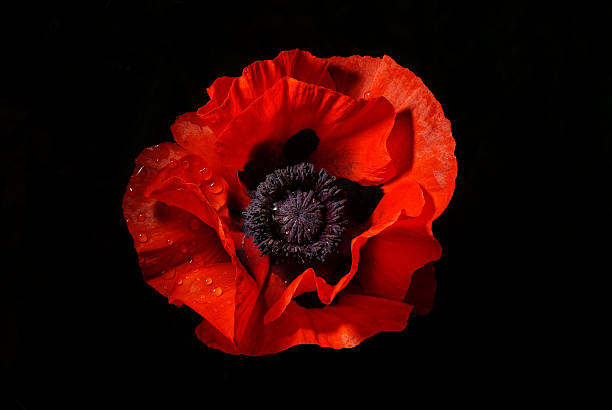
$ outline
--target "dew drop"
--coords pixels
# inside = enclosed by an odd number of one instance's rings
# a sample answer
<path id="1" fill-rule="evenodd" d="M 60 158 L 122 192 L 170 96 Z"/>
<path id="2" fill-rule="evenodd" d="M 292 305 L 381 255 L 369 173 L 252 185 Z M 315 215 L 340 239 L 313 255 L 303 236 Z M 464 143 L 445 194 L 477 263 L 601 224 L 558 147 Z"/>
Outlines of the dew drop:
<path id="1" fill-rule="evenodd" d="M 128 187 L 128 191 L 131 195 L 134 191 L 134 188 L 131 186 Z"/>
<path id="2" fill-rule="evenodd" d="M 206 278 L 204 281 L 205 284 L 207 285 L 211 285 L 213 282 L 214 281 L 210 278 Z"/>
<path id="3" fill-rule="evenodd" d="M 143 165 L 139 167 L 134 176 L 136 178 L 142 179 L 146 177 L 147 171 L 146 167 Z"/>
<path id="4" fill-rule="evenodd" d="M 368 91 L 364 94 L 364 98 L 367 99 L 371 97 L 371 93 L 372 92 Z"/>
<path id="5" fill-rule="evenodd" d="M 181 279 L 182 280 L 178 280 L 177 284 L 178 286 L 182 286 L 183 284 L 183 280 Z"/>
<path id="6" fill-rule="evenodd" d="M 196 218 L 192 218 L 189 222 L 189 227 L 192 231 L 196 231 L 200 229 L 201 225 L 201 222 Z"/>
<path id="7" fill-rule="evenodd" d="M 204 300 L 207 298 L 203 295 L 202 295 L 198 298 L 203 301 Z"/>
<path id="8" fill-rule="evenodd" d="M 190 257 L 188 261 L 189 264 L 192 264 L 193 262 L 193 258 Z"/>
<path id="9" fill-rule="evenodd" d="M 218 194 L 223 191 L 223 186 L 213 181 L 208 186 L 208 191 L 214 194 Z"/>
<path id="10" fill-rule="evenodd" d="M 168 246 L 172 246 L 174 242 L 170 239 L 169 238 L 166 242 Z"/>
<path id="11" fill-rule="evenodd" d="M 140 222 L 142 222 L 146 219 L 146 215 L 142 212 L 139 212 L 137 216 L 137 220 Z"/>
<path id="12" fill-rule="evenodd" d="M 146 233 L 144 232 L 140 232 L 136 234 L 136 237 L 137 241 L 143 243 L 148 241 L 148 237 Z"/>
<path id="13" fill-rule="evenodd" d="M 213 295 L 217 296 L 217 297 L 222 295 L 223 294 L 223 290 L 221 288 L 217 287 L 218 288 L 214 288 L 212 292 L 213 294 Z"/>
<path id="14" fill-rule="evenodd" d="M 165 280 L 173 280 L 176 275 L 176 271 L 177 270 L 173 269 L 167 272 L 163 273 L 162 274 L 162 278 Z"/>
<path id="15" fill-rule="evenodd" d="M 204 167 L 199 171 L 201 178 L 205 181 L 210 180 L 212 177 L 212 171 L 210 168 Z"/>

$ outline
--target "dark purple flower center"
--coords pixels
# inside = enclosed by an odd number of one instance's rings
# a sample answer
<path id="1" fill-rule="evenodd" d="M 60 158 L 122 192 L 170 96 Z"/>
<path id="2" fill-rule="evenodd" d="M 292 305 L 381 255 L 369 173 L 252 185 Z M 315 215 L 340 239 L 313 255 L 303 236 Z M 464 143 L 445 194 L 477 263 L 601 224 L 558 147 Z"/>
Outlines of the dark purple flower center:
<path id="1" fill-rule="evenodd" d="M 293 259 L 301 263 L 316 261 L 324 261 L 328 256 L 336 251 L 341 240 L 347 221 L 344 209 L 347 201 L 345 192 L 336 184 L 336 178 L 330 175 L 323 169 L 317 172 L 312 164 L 306 162 L 275 170 L 266 176 L 265 180 L 259 184 L 254 196 L 245 213 L 244 229 L 246 234 L 253 237 L 253 241 L 262 253 L 284 259 Z"/>

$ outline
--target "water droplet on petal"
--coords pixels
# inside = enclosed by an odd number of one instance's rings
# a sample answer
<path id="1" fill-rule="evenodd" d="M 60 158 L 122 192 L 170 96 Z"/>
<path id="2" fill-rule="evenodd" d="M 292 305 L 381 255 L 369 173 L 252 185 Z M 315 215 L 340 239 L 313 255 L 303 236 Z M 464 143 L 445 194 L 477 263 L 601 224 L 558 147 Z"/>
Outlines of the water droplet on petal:
<path id="1" fill-rule="evenodd" d="M 210 168 L 204 167 L 199 171 L 201 178 L 205 181 L 210 180 L 212 177 L 212 171 Z"/>
<path id="2" fill-rule="evenodd" d="M 146 215 L 142 212 L 139 212 L 137 216 L 137 220 L 140 222 L 142 222 L 146 219 Z"/>
<path id="3" fill-rule="evenodd" d="M 206 278 L 204 281 L 205 284 L 207 285 L 211 285 L 213 282 L 214 281 L 210 278 Z"/>
<path id="4" fill-rule="evenodd" d="M 173 241 L 170 239 L 169 238 L 166 242 L 168 246 L 172 246 L 173 245 Z"/>
<path id="5" fill-rule="evenodd" d="M 189 228 L 194 231 L 200 230 L 201 224 L 200 220 L 196 218 L 192 218 L 189 222 Z"/>
<path id="6" fill-rule="evenodd" d="M 364 98 L 367 99 L 371 97 L 371 93 L 372 92 L 368 91 L 364 94 Z"/>
<path id="7" fill-rule="evenodd" d="M 137 241 L 143 243 L 148 241 L 148 237 L 146 233 L 144 232 L 140 232 L 136 234 L 136 237 Z"/>
<path id="8" fill-rule="evenodd" d="M 163 273 L 162 271 L 162 278 L 165 280 L 173 280 L 176 275 L 176 271 L 175 269 L 171 269 L 170 271 Z"/>
<path id="9" fill-rule="evenodd" d="M 190 258 L 188 261 L 189 264 L 192 264 L 193 262 L 193 258 Z"/>
<path id="10" fill-rule="evenodd" d="M 221 288 L 217 287 L 218 288 L 214 288 L 212 292 L 215 296 L 221 296 L 223 292 Z"/>
<path id="11" fill-rule="evenodd" d="M 181 279 L 182 280 L 178 280 L 177 284 L 178 286 L 182 286 L 183 284 L 183 280 Z"/>
<path id="12" fill-rule="evenodd" d="M 208 185 L 208 191 L 213 194 L 218 194 L 223 191 L 223 187 L 222 184 L 217 183 L 214 181 Z"/>
<path id="13" fill-rule="evenodd" d="M 146 177 L 147 171 L 146 167 L 143 165 L 139 167 L 134 176 L 136 178 L 142 179 Z"/>
<path id="14" fill-rule="evenodd" d="M 128 187 L 128 191 L 131 195 L 134 191 L 134 188 L 131 186 Z"/>
<path id="15" fill-rule="evenodd" d="M 204 301 L 206 297 L 203 295 L 202 295 L 198 298 L 203 301 L 203 299 Z"/>

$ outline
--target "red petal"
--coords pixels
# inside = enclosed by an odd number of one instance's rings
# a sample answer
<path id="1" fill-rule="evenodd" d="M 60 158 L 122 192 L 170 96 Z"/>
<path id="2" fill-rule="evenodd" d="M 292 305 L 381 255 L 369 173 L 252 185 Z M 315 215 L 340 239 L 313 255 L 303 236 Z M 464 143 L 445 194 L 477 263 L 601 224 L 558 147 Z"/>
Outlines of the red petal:
<path id="1" fill-rule="evenodd" d="M 333 57 L 326 59 L 329 63 L 328 70 L 333 78 L 336 90 L 355 99 L 364 98 L 368 98 L 367 91 L 369 90 L 379 68 L 381 59 L 367 56 L 351 56 L 349 57 Z"/>
<path id="2" fill-rule="evenodd" d="M 451 133 L 449 121 L 445 118 L 440 104 L 421 80 L 409 70 L 400 66 L 388 56 L 378 59 L 367 57 L 354 56 L 346 58 L 336 56 L 329 59 L 329 69 L 335 81 L 337 90 L 355 98 L 361 97 L 372 98 L 383 96 L 392 103 L 398 115 L 395 127 L 387 141 L 387 147 L 396 169 L 401 173 L 408 170 L 413 180 L 421 184 L 432 197 L 435 206 L 434 219 L 445 209 L 453 193 L 457 167 L 454 151 L 455 143 Z"/>
<path id="3" fill-rule="evenodd" d="M 361 250 L 361 260 L 357 278 L 365 294 L 399 300 L 403 300 L 410 285 L 412 276 L 415 271 L 431 261 L 439 259 L 441 252 L 441 248 L 438 242 L 424 231 L 419 232 L 402 226 L 398 223 L 386 229 L 375 237 L 371 238 Z"/>
<path id="4" fill-rule="evenodd" d="M 209 110 L 208 105 L 197 111 L 216 135 L 220 135 L 229 122 L 282 78 L 289 77 L 306 83 L 318 85 L 333 89 L 334 84 L 327 70 L 327 64 L 325 60 L 317 58 L 305 51 L 298 50 L 282 51 L 274 60 L 257 61 L 244 69 L 241 77 L 235 79 L 228 91 L 226 99 L 217 110 Z"/>
<path id="5" fill-rule="evenodd" d="M 212 131 L 206 124 L 202 117 L 195 113 L 187 113 L 180 116 L 171 127 L 172 132 L 176 141 L 187 150 L 197 153 L 203 157 L 212 168 L 226 179 L 231 185 L 229 192 L 233 201 L 241 208 L 245 208 L 251 200 L 243 185 L 236 178 L 232 179 L 227 178 L 235 174 L 234 170 L 226 169 L 226 159 L 217 153 L 217 149 L 214 142 L 216 137 Z"/>
<path id="6" fill-rule="evenodd" d="M 204 159 L 188 154 L 174 144 L 168 144 L 172 151 L 165 147 L 172 155 L 160 162 L 154 172 L 147 171 L 147 179 L 139 181 L 144 170 L 138 167 L 134 177 L 140 184 L 131 183 L 124 205 L 127 216 L 136 213 L 145 204 L 156 209 L 154 221 L 166 223 L 155 230 L 147 230 L 147 240 L 140 244 L 138 228 L 131 230 L 137 242 L 137 250 L 144 253 L 147 258 L 155 254 L 154 274 L 145 276 L 156 289 L 178 304 L 186 303 L 197 311 L 218 331 L 231 342 L 243 332 L 257 296 L 257 285 L 244 269 L 236 255 L 230 231 L 221 218 L 227 217 L 224 192 L 229 186 L 214 173 L 200 172 L 206 164 Z M 218 303 L 214 304 L 200 301 L 195 287 L 190 285 L 190 277 L 194 280 L 205 274 L 215 273 L 213 281 L 223 293 L 214 298 Z M 201 269 L 217 266 L 217 270 L 202 273 Z M 143 160 L 156 164 L 155 160 L 143 158 L 143 153 L 136 162 Z M 196 247 L 200 254 L 190 252 L 189 246 Z M 155 251 L 165 243 L 164 253 Z M 210 186 L 210 181 L 215 181 L 220 189 Z M 143 271 L 147 275 L 148 269 L 145 264 Z M 185 289 L 192 290 L 184 295 Z M 166 255 L 178 257 L 173 259 Z M 186 283 L 191 286 L 183 288 Z"/>
<path id="7" fill-rule="evenodd" d="M 197 332 L 198 336 L 205 343 L 230 353 L 237 353 L 257 356 L 276 353 L 298 344 L 317 344 L 323 347 L 330 347 L 336 349 L 354 347 L 365 339 L 381 331 L 399 331 L 405 329 L 412 307 L 406 303 L 367 296 L 352 294 L 343 294 L 339 299 L 337 304 L 319 309 L 309 309 L 301 307 L 294 302 L 290 303 L 282 316 L 278 319 L 266 325 L 260 322 L 252 325 L 252 333 L 245 337 L 243 343 L 235 350 L 226 349 L 211 338 L 202 338 L 207 335 L 202 332 Z"/>
<path id="8" fill-rule="evenodd" d="M 296 297 L 304 293 L 316 290 L 316 284 L 315 273 L 313 269 L 309 268 L 296 278 L 287 286 L 283 292 L 267 311 L 264 316 L 264 325 L 279 318 L 284 312 L 287 307 L 294 297 Z"/>
<path id="9" fill-rule="evenodd" d="M 179 305 L 186 304 L 203 317 L 229 340 L 234 340 L 234 325 L 236 286 L 236 269 L 232 263 L 221 263 L 207 266 L 202 264 L 200 260 L 194 260 L 192 264 L 184 264 L 176 268 L 176 278 L 169 295 L 169 301 Z"/>
<path id="10" fill-rule="evenodd" d="M 414 307 L 412 313 L 419 315 L 425 315 L 430 313 L 433 308 L 434 297 L 437 288 L 437 284 L 435 278 L 435 270 L 432 262 L 414 272 L 409 289 L 408 290 L 404 301 Z"/>
<path id="11" fill-rule="evenodd" d="M 123 202 L 124 215 L 128 221 L 128 228 L 134 239 L 134 245 L 139 256 L 140 265 L 146 280 L 152 279 L 195 256 L 199 257 L 209 264 L 227 261 L 228 257 L 214 231 L 203 224 L 191 214 L 175 207 L 169 207 L 163 203 L 145 196 L 145 190 L 157 176 L 161 170 L 172 161 L 179 161 L 187 155 L 183 149 L 172 143 L 166 143 L 144 150 L 136 160 L 136 168 L 130 180 Z M 167 287 L 158 289 L 162 294 L 167 295 Z"/>
<path id="12" fill-rule="evenodd" d="M 381 183 L 393 170 L 391 160 L 386 150 L 386 139 L 393 125 L 394 115 L 391 105 L 385 99 L 377 99 L 370 101 L 356 101 L 325 88 L 304 83 L 288 78 L 283 78 L 242 112 L 234 118 L 216 142 L 219 155 L 225 159 L 225 166 L 234 173 L 225 175 L 231 186 L 238 185 L 237 170 L 241 170 L 248 161 L 250 152 L 256 145 L 264 143 L 281 145 L 299 130 L 310 128 L 314 130 L 320 139 L 319 147 L 311 159 L 316 165 L 339 177 L 344 177 L 366 185 Z"/>
<path id="13" fill-rule="evenodd" d="M 414 217 L 421 214 L 425 201 L 421 190 L 418 185 L 407 178 L 403 178 L 385 186 L 385 195 L 375 210 L 370 220 L 372 225 L 369 229 L 351 240 L 352 263 L 349 271 L 334 285 L 328 284 L 318 271 L 316 275 L 314 270 L 308 269 L 292 281 L 289 285 L 285 285 L 280 281 L 275 282 L 275 292 L 268 291 L 266 295 L 266 302 L 269 307 L 265 314 L 264 324 L 273 321 L 280 317 L 292 299 L 304 293 L 316 290 L 320 301 L 325 304 L 330 304 L 342 290 L 347 287 L 357 272 L 361 272 L 360 261 L 364 259 L 360 256 L 363 246 L 397 222 L 402 215 Z M 424 263 L 418 264 L 421 258 L 425 258 L 427 262 L 439 258 L 439 246 L 436 241 L 425 233 L 423 233 L 423 242 L 435 247 L 436 252 L 423 254 L 412 258 L 419 268 Z M 393 254 L 389 254 L 390 258 L 384 262 L 392 265 L 396 258 Z M 378 296 L 386 296 L 377 294 L 368 290 L 367 294 Z M 394 299 L 402 300 L 406 292 L 404 288 L 400 298 Z M 369 262 L 367 256 L 365 262 L 367 267 Z M 409 240 L 417 241 L 412 236 Z M 434 244 L 430 244 L 430 240 L 434 240 Z M 409 286 L 409 278 L 405 288 Z M 417 250 L 416 244 L 412 249 Z M 409 273 L 413 273 L 414 267 Z"/>
<path id="14" fill-rule="evenodd" d="M 320 299 L 324 304 L 329 304 L 339 292 L 345 288 L 353 278 L 359 269 L 361 257 L 360 254 L 362 247 L 388 227 L 393 225 L 402 215 L 414 217 L 420 215 L 425 203 L 422 192 L 417 184 L 407 179 L 402 179 L 390 185 L 386 185 L 383 187 L 385 194 L 370 218 L 371 224 L 371 228 L 351 240 L 351 248 L 352 261 L 350 271 L 340 279 L 336 285 L 332 286 L 328 285 L 322 278 L 317 278 L 317 288 Z"/>
<path id="15" fill-rule="evenodd" d="M 211 99 L 206 105 L 199 110 L 201 114 L 208 112 L 216 108 L 222 104 L 227 97 L 228 94 L 235 79 L 234 77 L 221 77 L 215 80 L 213 84 L 206 90 L 208 94 Z"/>

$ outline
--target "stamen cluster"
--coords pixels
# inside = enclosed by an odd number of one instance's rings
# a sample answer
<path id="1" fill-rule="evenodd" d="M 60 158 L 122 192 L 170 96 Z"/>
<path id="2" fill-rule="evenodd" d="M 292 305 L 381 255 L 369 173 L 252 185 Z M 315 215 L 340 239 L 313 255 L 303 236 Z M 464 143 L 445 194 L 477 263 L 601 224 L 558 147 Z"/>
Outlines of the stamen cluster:
<path id="1" fill-rule="evenodd" d="M 265 180 L 258 185 L 255 196 L 244 213 L 246 219 L 243 227 L 246 234 L 253 237 L 253 241 L 262 253 L 285 259 L 294 259 L 301 263 L 309 263 L 317 260 L 322 262 L 337 249 L 342 237 L 347 221 L 345 214 L 346 194 L 335 184 L 336 178 L 328 174 L 325 170 L 315 171 L 314 165 L 306 162 L 276 170 L 266 176 Z"/>

